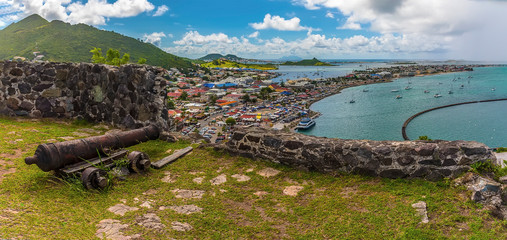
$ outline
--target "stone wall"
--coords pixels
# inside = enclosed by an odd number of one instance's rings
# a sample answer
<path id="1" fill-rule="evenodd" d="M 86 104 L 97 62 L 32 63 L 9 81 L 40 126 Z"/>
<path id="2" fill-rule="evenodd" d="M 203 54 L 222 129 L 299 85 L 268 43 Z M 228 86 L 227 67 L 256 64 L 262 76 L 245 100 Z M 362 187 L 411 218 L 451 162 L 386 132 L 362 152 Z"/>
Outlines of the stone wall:
<path id="1" fill-rule="evenodd" d="M 446 177 L 453 178 L 470 169 L 470 165 L 478 161 L 483 161 L 496 158 L 486 145 L 477 142 L 457 141 L 406 141 L 402 142 L 390 141 L 352 140 L 332 139 L 258 128 L 239 128 L 233 133 L 231 139 L 226 143 L 217 145 L 217 149 L 224 149 L 232 154 L 253 158 L 260 158 L 302 169 L 323 172 L 334 172 L 338 171 L 390 178 L 422 178 L 434 181 Z"/>
<path id="2" fill-rule="evenodd" d="M 126 65 L 118 67 L 99 64 L 81 63 L 41 63 L 0 61 L 0 114 L 11 116 L 27 116 L 37 118 L 43 117 L 60 118 L 81 118 L 93 122 L 105 122 L 118 127 L 131 128 L 137 128 L 151 124 L 155 124 L 163 129 L 167 129 L 171 125 L 168 121 L 167 110 L 164 103 L 166 95 L 165 81 L 162 77 L 164 69 L 143 65 Z"/>

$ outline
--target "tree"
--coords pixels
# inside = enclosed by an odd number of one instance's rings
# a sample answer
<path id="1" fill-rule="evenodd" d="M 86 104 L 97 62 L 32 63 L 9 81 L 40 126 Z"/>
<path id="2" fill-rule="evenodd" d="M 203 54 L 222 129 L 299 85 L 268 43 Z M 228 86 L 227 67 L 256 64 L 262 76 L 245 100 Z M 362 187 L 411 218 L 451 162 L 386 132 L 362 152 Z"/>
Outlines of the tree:
<path id="1" fill-rule="evenodd" d="M 232 126 L 236 124 L 236 120 L 234 118 L 230 117 L 228 118 L 227 118 L 225 122 L 227 125 Z"/>
<path id="2" fill-rule="evenodd" d="M 91 58 L 93 63 L 98 63 L 111 65 L 120 66 L 128 63 L 130 59 L 130 55 L 126 52 L 120 59 L 120 54 L 119 50 L 113 49 L 110 48 L 107 52 L 105 57 L 102 56 L 102 49 L 100 48 L 93 48 L 93 49 L 89 51 L 92 53 L 92 58 Z"/>
<path id="3" fill-rule="evenodd" d="M 246 94 L 241 97 L 244 102 L 246 103 L 251 102 L 251 99 L 249 95 L 247 94 Z"/>
<path id="4" fill-rule="evenodd" d="M 145 64 L 147 60 L 148 59 L 143 58 L 139 58 L 137 63 L 140 64 Z"/>
<path id="5" fill-rule="evenodd" d="M 186 101 L 188 98 L 188 93 L 184 91 L 183 93 L 182 91 L 182 93 L 178 99 L 181 100 Z"/>
<path id="6" fill-rule="evenodd" d="M 213 94 L 209 97 L 209 101 L 211 105 L 215 105 L 215 104 L 218 99 L 217 95 Z"/>
<path id="7" fill-rule="evenodd" d="M 175 109 L 175 104 L 172 100 L 168 100 L 167 104 L 167 108 L 170 109 Z"/>

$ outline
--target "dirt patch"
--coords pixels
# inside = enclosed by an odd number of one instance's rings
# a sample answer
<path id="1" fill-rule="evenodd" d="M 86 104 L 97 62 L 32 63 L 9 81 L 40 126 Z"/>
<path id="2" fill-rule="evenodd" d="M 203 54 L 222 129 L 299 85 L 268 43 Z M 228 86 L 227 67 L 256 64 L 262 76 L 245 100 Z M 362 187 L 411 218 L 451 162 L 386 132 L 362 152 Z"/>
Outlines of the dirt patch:
<path id="1" fill-rule="evenodd" d="M 172 175 L 170 174 L 172 173 L 165 171 L 167 172 L 164 172 L 165 177 L 162 178 L 161 181 L 167 183 L 174 183 L 176 180 L 176 176 Z"/>
<path id="2" fill-rule="evenodd" d="M 19 149 L 13 149 L 14 153 L 0 153 L 0 158 L 9 159 L 16 159 L 21 158 L 21 157 L 23 153 L 23 151 Z"/>
<path id="3" fill-rule="evenodd" d="M 272 177 L 278 175 L 281 171 L 271 168 L 267 168 L 263 169 L 257 172 L 257 174 L 258 174 L 264 177 Z"/>
<path id="4" fill-rule="evenodd" d="M 351 198 L 359 194 L 360 191 L 359 190 L 356 186 L 351 186 L 353 187 L 343 187 L 339 193 L 342 197 L 343 198 Z"/>
<path id="5" fill-rule="evenodd" d="M 304 187 L 302 186 L 290 186 L 286 187 L 283 191 L 284 196 L 285 195 L 292 196 L 297 196 L 300 191 L 304 189 Z"/>
<path id="6" fill-rule="evenodd" d="M 250 179 L 250 177 L 245 175 L 239 174 L 235 174 L 230 177 L 237 179 L 236 180 L 239 182 L 249 181 Z"/>

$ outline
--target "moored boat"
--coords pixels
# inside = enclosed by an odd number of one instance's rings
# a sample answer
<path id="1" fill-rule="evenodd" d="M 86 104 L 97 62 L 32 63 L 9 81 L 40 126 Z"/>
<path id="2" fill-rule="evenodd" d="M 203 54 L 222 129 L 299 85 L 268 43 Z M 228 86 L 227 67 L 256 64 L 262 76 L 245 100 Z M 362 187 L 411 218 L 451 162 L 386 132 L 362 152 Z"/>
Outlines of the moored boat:
<path id="1" fill-rule="evenodd" d="M 303 118 L 296 127 L 297 130 L 304 130 L 308 129 L 312 127 L 316 124 L 314 120 L 310 118 Z"/>

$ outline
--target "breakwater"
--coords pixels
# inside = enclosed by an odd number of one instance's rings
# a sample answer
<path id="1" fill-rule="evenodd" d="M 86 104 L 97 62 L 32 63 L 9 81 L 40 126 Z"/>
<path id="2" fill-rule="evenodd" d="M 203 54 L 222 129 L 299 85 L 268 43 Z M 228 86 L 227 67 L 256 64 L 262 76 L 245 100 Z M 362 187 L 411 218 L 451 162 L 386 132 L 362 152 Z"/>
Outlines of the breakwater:
<path id="1" fill-rule="evenodd" d="M 458 103 L 446 105 L 432 108 L 419 112 L 413 115 L 405 121 L 402 127 L 402 135 L 405 141 L 406 140 L 410 140 L 407 134 L 406 133 L 406 129 L 408 125 L 412 120 L 421 115 L 432 111 L 445 108 L 462 105 L 478 103 L 492 102 L 501 101 L 506 101 L 507 99 L 507 98 L 503 98 L 499 99 L 482 100 L 478 101 L 471 101 Z"/>
<path id="2" fill-rule="evenodd" d="M 487 146 L 481 143 L 466 141 L 384 141 L 335 139 L 309 136 L 301 134 L 250 127 L 236 129 L 228 142 L 216 146 L 217 149 L 222 149 L 232 154 L 252 158 L 259 158 L 301 169 L 327 173 L 338 172 L 354 173 L 371 176 L 377 176 L 389 178 L 422 178 L 433 181 L 445 178 L 453 178 L 470 169 L 470 165 L 476 162 L 482 162 L 488 159 L 496 160 L 495 156 Z"/>

